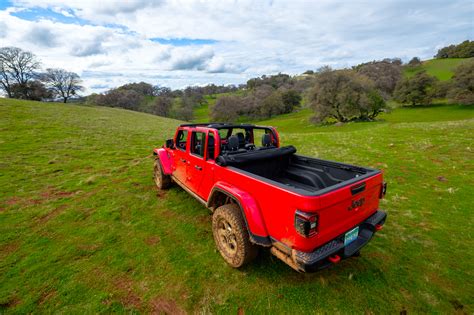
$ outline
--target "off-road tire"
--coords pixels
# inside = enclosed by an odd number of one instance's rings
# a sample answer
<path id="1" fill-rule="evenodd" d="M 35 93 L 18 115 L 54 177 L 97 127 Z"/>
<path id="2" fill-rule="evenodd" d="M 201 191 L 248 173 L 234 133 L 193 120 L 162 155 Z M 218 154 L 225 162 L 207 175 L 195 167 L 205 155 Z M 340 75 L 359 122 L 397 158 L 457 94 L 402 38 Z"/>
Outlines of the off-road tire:
<path id="1" fill-rule="evenodd" d="M 239 268 L 253 260 L 258 255 L 258 246 L 250 242 L 249 235 L 242 213 L 238 205 L 234 204 L 226 204 L 216 209 L 213 214 L 212 223 L 213 236 L 217 247 L 221 255 L 228 264 L 235 268 Z"/>
<path id="2" fill-rule="evenodd" d="M 159 190 L 164 190 L 168 188 L 171 184 L 171 177 L 168 175 L 164 175 L 162 167 L 160 161 L 157 157 L 155 160 L 154 167 L 154 176 L 153 178 L 156 185 Z"/>

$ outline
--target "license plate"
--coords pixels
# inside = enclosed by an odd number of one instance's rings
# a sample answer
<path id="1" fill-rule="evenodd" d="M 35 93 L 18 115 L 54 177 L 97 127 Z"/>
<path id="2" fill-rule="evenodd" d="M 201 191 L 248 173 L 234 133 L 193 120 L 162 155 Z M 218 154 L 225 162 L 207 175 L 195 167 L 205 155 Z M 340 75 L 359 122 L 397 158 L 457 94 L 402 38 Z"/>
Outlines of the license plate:
<path id="1" fill-rule="evenodd" d="M 345 234 L 344 246 L 346 246 L 348 245 L 357 239 L 359 230 L 359 228 L 358 226 L 353 229 L 349 231 Z"/>

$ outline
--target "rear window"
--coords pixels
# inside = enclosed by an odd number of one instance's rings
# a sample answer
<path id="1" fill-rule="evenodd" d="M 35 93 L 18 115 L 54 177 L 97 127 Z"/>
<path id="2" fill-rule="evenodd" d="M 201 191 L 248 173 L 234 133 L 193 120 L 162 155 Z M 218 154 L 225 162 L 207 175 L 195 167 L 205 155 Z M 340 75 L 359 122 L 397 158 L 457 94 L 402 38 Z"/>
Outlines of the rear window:
<path id="1" fill-rule="evenodd" d="M 204 157 L 204 151 L 205 143 L 206 133 L 202 132 L 192 132 L 191 145 L 191 153 L 198 156 L 203 157 Z"/>
<path id="2" fill-rule="evenodd" d="M 254 144 L 257 146 L 262 146 L 262 138 L 264 134 L 268 133 L 268 130 L 264 129 L 253 129 Z"/>

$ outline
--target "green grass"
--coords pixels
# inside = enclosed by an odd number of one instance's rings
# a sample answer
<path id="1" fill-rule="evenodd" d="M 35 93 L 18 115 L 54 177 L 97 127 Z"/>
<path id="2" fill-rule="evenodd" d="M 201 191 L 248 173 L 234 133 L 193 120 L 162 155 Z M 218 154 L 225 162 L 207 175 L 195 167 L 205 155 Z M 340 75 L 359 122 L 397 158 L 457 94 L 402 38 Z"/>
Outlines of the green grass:
<path id="1" fill-rule="evenodd" d="M 439 80 L 444 81 L 451 79 L 454 73 L 455 68 L 462 63 L 472 58 L 447 58 L 445 59 L 434 59 L 423 61 L 421 66 L 415 67 L 404 67 L 404 73 L 407 77 L 411 77 L 420 71 L 424 70 L 430 75 L 437 77 Z"/>
<path id="2" fill-rule="evenodd" d="M 178 121 L 118 109 L 18 101 L 0 99 L 0 313 L 137 313 L 186 311 L 204 313 L 237 313 L 239 309 L 249 313 L 397 313 L 405 309 L 410 313 L 433 313 L 474 312 L 474 285 L 473 224 L 472 207 L 474 200 L 473 148 L 474 118 L 472 107 L 444 106 L 415 109 L 398 109 L 384 117 L 383 122 L 300 129 L 308 115 L 303 112 L 272 120 L 280 130 L 283 144 L 294 144 L 302 154 L 384 169 L 389 187 L 387 198 L 380 204 L 389 214 L 385 229 L 362 251 L 362 257 L 345 261 L 331 268 L 312 274 L 299 274 L 265 251 L 250 265 L 242 270 L 234 270 L 227 266 L 216 252 L 212 237 L 209 211 L 177 186 L 164 193 L 158 193 L 153 186 L 151 149 L 172 135 Z"/>
<path id="3" fill-rule="evenodd" d="M 215 103 L 217 99 L 218 95 L 205 95 L 204 97 L 205 101 L 203 104 L 198 107 L 197 106 L 194 110 L 194 115 L 193 122 L 199 123 L 200 122 L 209 122 L 209 110 Z"/>

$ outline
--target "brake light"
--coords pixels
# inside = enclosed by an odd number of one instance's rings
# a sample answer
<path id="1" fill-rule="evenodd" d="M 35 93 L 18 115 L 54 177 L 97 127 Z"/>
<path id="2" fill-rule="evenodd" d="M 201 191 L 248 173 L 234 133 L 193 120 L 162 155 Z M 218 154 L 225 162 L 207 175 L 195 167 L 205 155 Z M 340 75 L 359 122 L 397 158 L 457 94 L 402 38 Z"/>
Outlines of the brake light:
<path id="1" fill-rule="evenodd" d="M 385 195 L 387 190 L 387 183 L 385 182 L 383 182 L 381 186 L 380 194 L 379 197 L 380 199 L 384 198 Z"/>
<path id="2" fill-rule="evenodd" d="M 317 232 L 318 221 L 318 217 L 317 214 L 304 212 L 303 211 L 297 210 L 295 213 L 295 228 L 298 233 L 305 237 L 309 237 L 314 236 Z"/>

